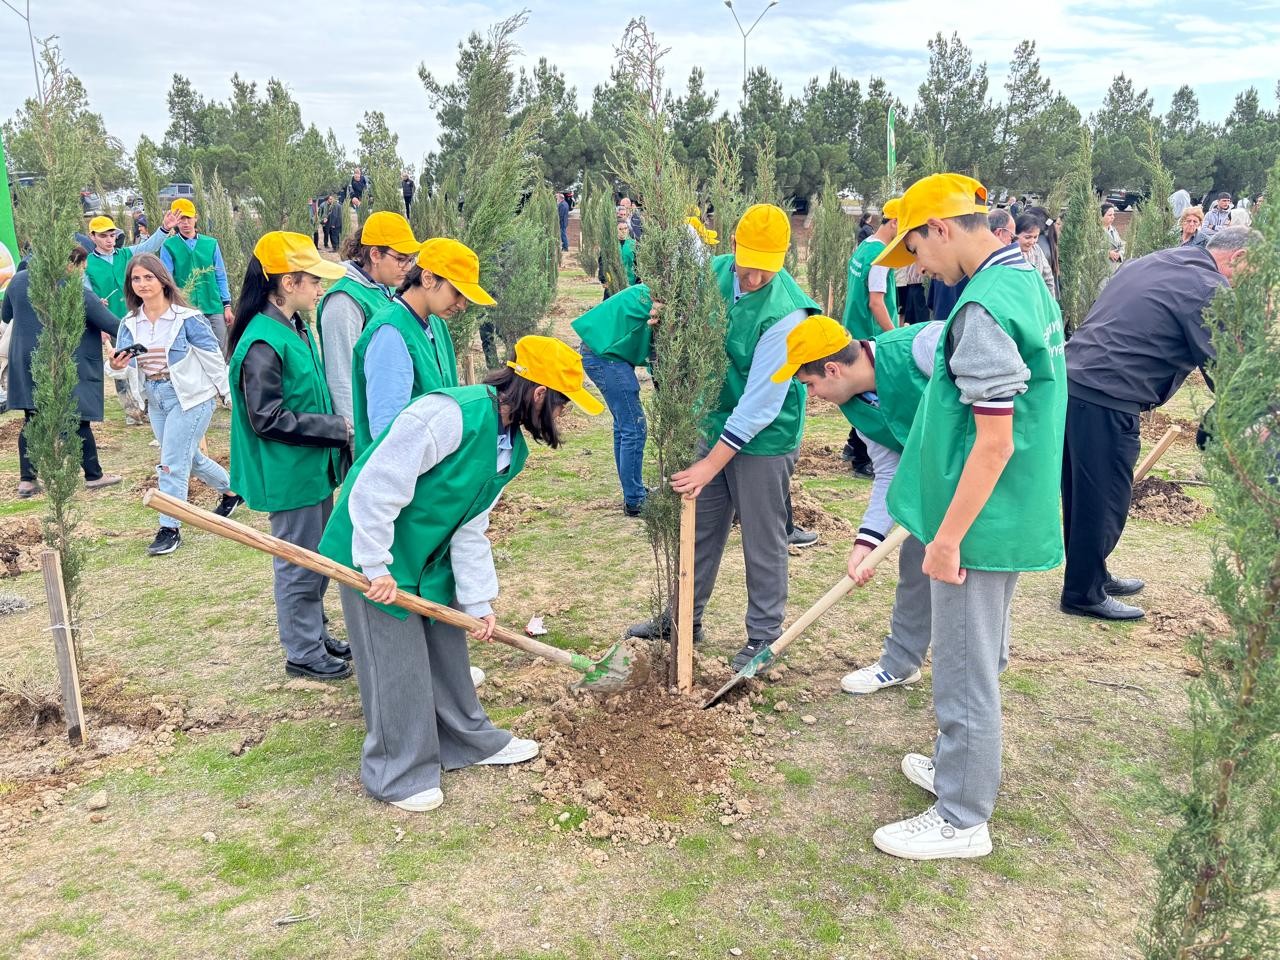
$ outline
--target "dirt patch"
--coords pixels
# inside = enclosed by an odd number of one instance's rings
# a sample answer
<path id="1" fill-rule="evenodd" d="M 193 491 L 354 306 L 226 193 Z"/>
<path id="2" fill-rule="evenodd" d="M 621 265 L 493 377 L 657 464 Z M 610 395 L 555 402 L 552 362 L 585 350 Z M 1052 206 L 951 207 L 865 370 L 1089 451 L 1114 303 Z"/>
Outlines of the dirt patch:
<path id="1" fill-rule="evenodd" d="M 1174 445 L 1194 446 L 1197 429 L 1197 424 L 1190 420 L 1172 417 L 1159 410 L 1154 410 L 1140 419 L 1140 428 L 1141 438 L 1144 443 L 1156 444 L 1172 426 L 1179 426 L 1181 431 L 1174 441 Z"/>
<path id="2" fill-rule="evenodd" d="M 1208 514 L 1209 508 L 1198 500 L 1184 493 L 1180 484 L 1149 476 L 1134 486 L 1129 513 L 1132 517 L 1178 526 L 1189 526 Z"/>
<path id="3" fill-rule="evenodd" d="M 493 508 L 489 516 L 489 525 L 486 532 L 491 542 L 500 542 L 509 536 L 530 519 L 548 509 L 548 504 L 538 498 L 517 492 L 506 491 Z"/>
<path id="4" fill-rule="evenodd" d="M 39 570 L 39 557 L 44 546 L 41 531 L 40 521 L 34 517 L 0 520 L 0 577 L 13 577 L 25 573 Z"/>
<path id="5" fill-rule="evenodd" d="M 7 449 L 11 448 L 16 449 L 17 441 L 25 422 L 24 416 L 18 415 L 5 418 L 0 423 L 0 448 Z"/>
<path id="6" fill-rule="evenodd" d="M 821 476 L 845 476 L 849 474 L 849 464 L 840 458 L 840 445 L 809 440 L 804 440 L 801 445 L 794 473 L 802 476 L 816 477 Z"/>
<path id="7" fill-rule="evenodd" d="M 791 487 L 791 492 L 794 526 L 823 534 L 849 534 L 853 532 L 853 525 L 846 519 L 829 513 L 818 498 L 793 481 Z"/>
<path id="8" fill-rule="evenodd" d="M 207 510 L 212 510 L 221 501 L 221 496 L 216 490 L 193 478 L 189 480 L 187 502 L 192 505 Z M 158 476 L 153 472 L 131 486 L 130 491 L 141 496 L 147 491 L 153 489 L 158 489 Z"/>

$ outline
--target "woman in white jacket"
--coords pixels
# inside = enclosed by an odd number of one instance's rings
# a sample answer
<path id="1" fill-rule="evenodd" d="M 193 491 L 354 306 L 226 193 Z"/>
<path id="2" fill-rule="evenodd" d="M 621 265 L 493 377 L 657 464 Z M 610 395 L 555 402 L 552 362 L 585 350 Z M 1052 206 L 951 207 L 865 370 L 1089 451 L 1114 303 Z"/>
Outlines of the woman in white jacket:
<path id="1" fill-rule="evenodd" d="M 185 501 L 191 474 L 223 494 L 215 512 L 228 517 L 243 500 L 231 491 L 227 470 L 202 452 L 199 446 L 211 420 L 216 399 L 229 397 L 227 368 L 218 342 L 204 315 L 186 303 L 173 278 L 157 256 L 146 254 L 133 257 L 125 271 L 125 297 L 129 312 L 121 322 L 115 349 L 109 364 L 109 375 L 122 379 L 135 364 L 143 379 L 149 419 L 160 447 L 161 461 L 157 468 L 159 490 Z M 159 530 L 147 553 L 154 555 L 171 554 L 181 543 L 178 520 L 162 515 Z"/>

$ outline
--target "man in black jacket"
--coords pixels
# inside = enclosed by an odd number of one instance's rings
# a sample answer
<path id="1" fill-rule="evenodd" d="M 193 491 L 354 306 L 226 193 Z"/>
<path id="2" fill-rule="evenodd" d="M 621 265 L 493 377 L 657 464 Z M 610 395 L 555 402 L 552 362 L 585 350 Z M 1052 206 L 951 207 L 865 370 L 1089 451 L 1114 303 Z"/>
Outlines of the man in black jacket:
<path id="1" fill-rule="evenodd" d="M 412 176 L 408 171 L 402 172 L 402 193 L 405 209 L 405 213 L 406 219 L 410 214 L 410 210 L 416 190 L 416 186 Z"/>
<path id="2" fill-rule="evenodd" d="M 1190 372 L 1213 358 L 1211 335 L 1202 315 L 1216 293 L 1244 266 L 1245 249 L 1261 235 L 1239 226 L 1222 230 L 1205 247 L 1181 246 L 1156 252 L 1126 264 L 1107 285 L 1066 348 L 1068 400 L 1062 485 L 1066 565 L 1061 603 L 1063 612 L 1109 620 L 1141 619 L 1143 610 L 1116 598 L 1136 594 L 1146 585 L 1141 580 L 1112 577 L 1106 561 L 1123 532 L 1132 494 L 1133 469 L 1140 448 L 1139 414 L 1171 399 Z"/>

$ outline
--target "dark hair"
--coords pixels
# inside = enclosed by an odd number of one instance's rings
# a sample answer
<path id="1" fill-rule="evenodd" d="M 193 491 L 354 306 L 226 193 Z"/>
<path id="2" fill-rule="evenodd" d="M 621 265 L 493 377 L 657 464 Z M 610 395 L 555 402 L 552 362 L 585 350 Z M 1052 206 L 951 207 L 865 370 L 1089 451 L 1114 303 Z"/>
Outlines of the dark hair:
<path id="1" fill-rule="evenodd" d="M 865 212 L 861 214 L 859 221 L 859 227 L 867 225 L 873 215 L 869 212 Z"/>
<path id="2" fill-rule="evenodd" d="M 987 213 L 973 213 L 947 218 L 942 218 L 965 232 L 971 233 L 981 231 L 991 232 Z M 908 232 L 924 237 L 929 236 L 929 227 L 927 223 Z"/>
<path id="3" fill-rule="evenodd" d="M 83 265 L 87 262 L 88 252 L 85 248 L 77 244 L 71 250 L 68 257 L 68 265 L 75 267 Z"/>
<path id="4" fill-rule="evenodd" d="M 1024 209 L 1023 216 L 1035 216 L 1040 223 L 1042 239 L 1044 237 L 1049 248 L 1048 260 L 1055 278 L 1059 276 L 1058 234 L 1050 217 L 1048 210 L 1041 206 L 1034 206 Z"/>
<path id="5" fill-rule="evenodd" d="M 348 236 L 343 243 L 340 253 L 342 259 L 355 262 L 359 267 L 367 272 L 372 264 L 370 255 L 373 250 L 379 250 L 385 257 L 391 249 L 384 245 L 368 245 L 363 243 L 361 239 L 361 232 L 357 231 Z"/>
<path id="6" fill-rule="evenodd" d="M 1115 210 L 1116 208 L 1114 204 L 1104 202 L 1100 208 L 1100 216 L 1105 216 L 1108 210 Z"/>
<path id="7" fill-rule="evenodd" d="M 434 281 L 431 286 L 438 289 L 441 284 L 447 281 L 423 268 L 415 262 L 410 268 L 396 290 L 397 294 L 402 294 L 413 287 L 425 287 L 429 281 Z"/>
<path id="8" fill-rule="evenodd" d="M 1023 213 L 1015 220 L 1015 233 L 1020 234 L 1034 227 L 1043 232 L 1045 229 L 1045 225 L 1041 218 L 1031 214 Z"/>
<path id="9" fill-rule="evenodd" d="M 861 342 L 855 338 L 848 344 L 836 352 L 826 357 L 803 364 L 797 369 L 797 374 L 803 373 L 808 376 L 825 377 L 825 364 L 830 363 L 835 363 L 845 366 L 854 364 L 861 354 Z"/>
<path id="10" fill-rule="evenodd" d="M 227 351 L 229 355 L 234 352 L 250 321 L 267 307 L 270 295 L 278 291 L 283 277 L 289 275 L 299 278 L 303 277 L 303 272 L 297 271 L 290 274 L 279 274 L 268 277 L 256 255 L 250 255 L 239 300 L 236 305 L 233 329 L 229 332 Z"/>
<path id="11" fill-rule="evenodd" d="M 142 300 L 132 288 L 132 274 L 137 267 L 149 270 L 162 285 L 166 297 L 172 305 L 190 307 L 172 275 L 165 267 L 159 257 L 152 254 L 140 254 L 133 257 L 126 266 L 124 277 L 124 296 L 126 305 L 130 311 L 136 311 L 142 306 Z"/>
<path id="12" fill-rule="evenodd" d="M 531 438 L 552 448 L 558 448 L 562 443 L 556 422 L 556 412 L 570 401 L 566 395 L 550 388 L 546 389 L 545 400 L 540 410 L 535 406 L 534 395 L 538 384 L 519 376 L 511 367 L 504 366 L 488 374 L 483 382 L 496 390 L 498 404 L 507 404 L 512 426 L 525 430 Z"/>

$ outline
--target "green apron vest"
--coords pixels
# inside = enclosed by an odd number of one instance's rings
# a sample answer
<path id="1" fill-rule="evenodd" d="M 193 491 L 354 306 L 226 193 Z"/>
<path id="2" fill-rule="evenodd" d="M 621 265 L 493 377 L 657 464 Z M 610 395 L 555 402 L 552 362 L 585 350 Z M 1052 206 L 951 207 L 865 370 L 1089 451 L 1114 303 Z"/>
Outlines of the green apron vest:
<path id="1" fill-rule="evenodd" d="M 949 371 L 947 343 L 952 323 L 965 303 L 979 303 L 1013 340 L 1030 372 L 1028 389 L 1014 400 L 1013 452 L 987 502 L 960 545 L 962 568 L 998 571 L 1048 570 L 1063 562 L 1063 546 L 1060 507 L 1061 468 L 1067 396 L 1063 330 L 1059 309 L 1035 270 L 994 264 L 980 271 L 970 281 L 942 331 L 933 371 L 886 502 L 893 518 L 926 545 L 934 539 L 957 488 L 959 478 L 976 437 L 975 415 L 963 402 Z"/>
<path id="2" fill-rule="evenodd" d="M 184 288 L 197 271 L 188 300 L 194 308 L 205 314 L 223 314 L 224 307 L 216 279 L 214 268 L 217 241 L 212 237 L 201 234 L 197 235 L 194 249 L 188 248 L 186 241 L 176 233 L 166 240 L 163 246 L 172 259 L 174 280 L 180 288 Z"/>
<path id="3" fill-rule="evenodd" d="M 364 322 L 366 326 L 376 313 L 388 303 L 390 297 L 381 287 L 371 287 L 356 281 L 349 276 L 344 276 L 335 282 L 326 292 L 318 305 L 316 312 L 316 328 L 322 356 L 324 348 L 322 317 L 327 300 L 333 293 L 344 293 L 350 296 L 360 308 L 364 316 Z M 345 357 L 338 362 L 346 362 Z"/>
<path id="4" fill-rule="evenodd" d="M 629 237 L 621 242 L 620 256 L 629 285 L 635 285 L 637 281 L 635 266 L 636 256 L 636 247 L 634 239 Z"/>
<path id="5" fill-rule="evenodd" d="M 352 404 L 353 408 L 354 454 L 358 458 L 373 442 L 368 416 L 367 393 L 368 378 L 365 367 L 365 356 L 374 333 L 383 326 L 392 326 L 399 332 L 405 343 L 413 368 L 411 399 L 441 388 L 458 386 L 457 364 L 454 346 L 444 321 L 432 314 L 428 320 L 431 333 L 429 337 L 415 314 L 399 298 L 384 302 L 369 320 L 353 351 Z"/>
<path id="6" fill-rule="evenodd" d="M 914 340 L 927 325 L 915 324 L 883 332 L 875 340 L 875 364 L 877 405 L 873 405 L 858 395 L 839 406 L 847 420 L 866 436 L 883 446 L 898 453 L 903 451 L 922 396 L 929 381 L 916 364 L 912 354 Z"/>
<path id="7" fill-rule="evenodd" d="M 756 348 L 763 334 L 780 320 L 797 310 L 813 315 L 821 312 L 817 304 L 805 294 L 786 270 L 782 270 L 763 288 L 743 296 L 734 304 L 734 255 L 726 254 L 712 259 L 712 269 L 728 310 L 725 338 L 725 346 L 728 362 L 721 391 L 715 407 L 703 422 L 703 436 L 708 445 L 714 445 L 720 436 L 729 417 L 742 397 Z M 738 453 L 762 456 L 782 455 L 797 449 L 803 432 L 806 400 L 804 387 L 793 379 L 782 407 L 775 419 L 746 444 Z"/>
<path id="8" fill-rule="evenodd" d="M 321 361 L 309 332 L 305 343 L 292 328 L 269 316 L 260 313 L 251 319 L 229 362 L 229 378 L 232 391 L 230 470 L 231 486 L 253 510 L 269 512 L 301 508 L 321 502 L 338 486 L 339 448 L 301 446 L 264 439 L 254 432 L 245 409 L 241 385 L 241 365 L 250 347 L 259 341 L 268 344 L 281 359 L 283 407 L 292 411 L 332 414 L 332 406 Z"/>
<path id="9" fill-rule="evenodd" d="M 395 522 L 389 571 L 401 589 L 445 606 L 453 602 L 456 588 L 449 557 L 450 542 L 456 530 L 489 508 L 506 484 L 522 471 L 529 450 L 521 431 L 514 430 L 510 466 L 499 474 L 497 467 L 497 441 L 501 427 L 496 394 L 491 386 L 477 385 L 430 391 L 452 397 L 461 407 L 463 426 L 460 448 L 418 477 L 413 498 L 400 512 Z M 319 552 L 346 566 L 353 566 L 352 547 L 353 527 L 348 500 L 358 476 L 367 461 L 385 440 L 389 426 L 353 466 L 319 545 Z M 409 612 L 397 606 L 372 604 L 397 619 L 406 619 Z"/>
<path id="10" fill-rule="evenodd" d="M 653 328 L 648 323 L 653 300 L 646 284 L 636 284 L 603 301 L 572 322 L 571 326 L 590 350 L 603 359 L 623 362 L 636 366 L 649 364 Z"/>
<path id="11" fill-rule="evenodd" d="M 869 273 L 874 260 L 887 247 L 883 242 L 872 237 L 859 244 L 849 259 L 845 309 L 842 323 L 852 336 L 858 339 L 869 339 L 884 332 L 871 314 L 868 287 Z M 884 298 L 886 309 L 893 326 L 899 326 L 894 271 L 890 269 Z"/>
<path id="12" fill-rule="evenodd" d="M 121 320 L 128 311 L 124 293 L 125 285 L 125 272 L 132 257 L 132 251 L 128 249 L 116 250 L 111 263 L 94 253 L 90 253 L 86 262 L 86 272 L 91 288 L 96 296 L 104 300 L 111 313 Z"/>

